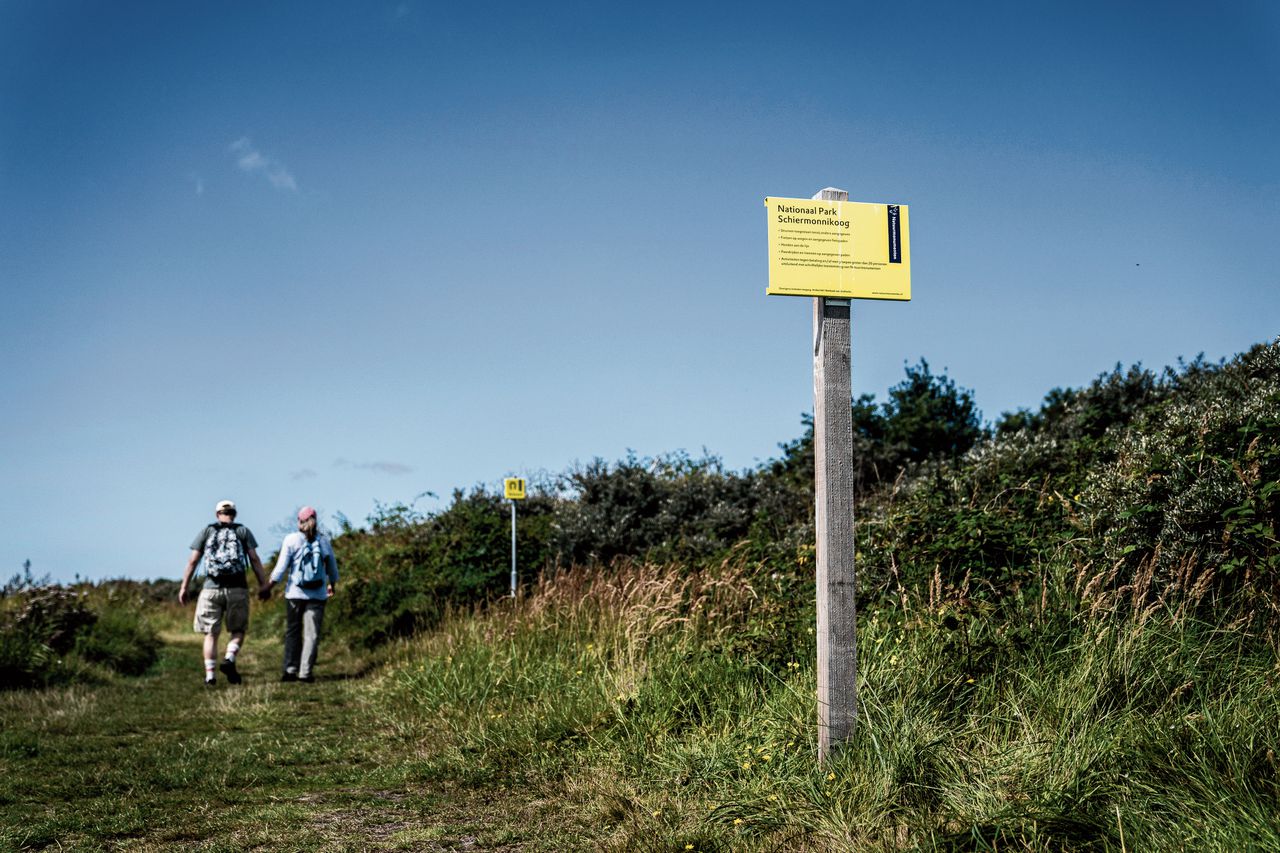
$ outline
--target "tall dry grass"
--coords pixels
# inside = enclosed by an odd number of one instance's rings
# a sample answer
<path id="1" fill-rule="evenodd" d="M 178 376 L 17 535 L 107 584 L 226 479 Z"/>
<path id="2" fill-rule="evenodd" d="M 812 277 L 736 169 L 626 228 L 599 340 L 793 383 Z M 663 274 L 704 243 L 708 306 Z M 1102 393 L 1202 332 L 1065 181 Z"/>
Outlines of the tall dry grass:
<path id="1" fill-rule="evenodd" d="M 629 562 L 612 574 L 580 569 L 543 580 L 520 600 L 447 618 L 439 632 L 402 648 L 396 665 L 380 679 L 374 709 L 426 777 L 543 787 L 549 796 L 569 799 L 601 832 L 587 844 L 621 850 L 1186 849 L 1275 849 L 1280 843 L 1280 790 L 1274 757 L 1280 719 L 1275 652 L 1244 633 L 1199 622 L 1170 609 L 1070 610 L 1072 577 L 1053 577 L 1015 613 L 920 598 L 863 612 L 859 626 L 860 704 L 856 733 L 835 762 L 816 764 L 812 636 L 804 629 L 777 636 L 775 645 L 793 649 L 793 658 L 777 666 L 737 641 L 771 619 L 771 577 L 754 566 L 731 561 L 710 572 L 688 573 L 681 567 Z"/>

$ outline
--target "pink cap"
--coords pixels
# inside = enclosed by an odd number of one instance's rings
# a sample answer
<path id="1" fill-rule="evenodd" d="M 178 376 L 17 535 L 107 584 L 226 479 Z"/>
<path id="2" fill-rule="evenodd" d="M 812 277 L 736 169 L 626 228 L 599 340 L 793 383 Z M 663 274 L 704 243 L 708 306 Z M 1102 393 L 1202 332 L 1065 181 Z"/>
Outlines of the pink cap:
<path id="1" fill-rule="evenodd" d="M 316 517 L 316 510 L 309 506 L 305 506 L 298 511 L 297 518 L 299 522 L 304 521 L 310 518 Z"/>

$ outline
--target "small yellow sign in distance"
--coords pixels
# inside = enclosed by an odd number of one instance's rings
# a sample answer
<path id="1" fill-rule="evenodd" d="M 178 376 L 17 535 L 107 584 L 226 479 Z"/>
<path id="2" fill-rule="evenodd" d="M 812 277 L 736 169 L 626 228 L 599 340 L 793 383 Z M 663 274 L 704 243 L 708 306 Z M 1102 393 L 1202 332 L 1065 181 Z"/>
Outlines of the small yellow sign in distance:
<path id="1" fill-rule="evenodd" d="M 504 478 L 504 495 L 506 499 L 515 500 L 522 500 L 526 498 L 526 481 L 522 478 Z"/>
<path id="2" fill-rule="evenodd" d="M 767 294 L 910 301 L 910 253 L 908 205 L 899 205 L 767 197 L 769 276 Z"/>

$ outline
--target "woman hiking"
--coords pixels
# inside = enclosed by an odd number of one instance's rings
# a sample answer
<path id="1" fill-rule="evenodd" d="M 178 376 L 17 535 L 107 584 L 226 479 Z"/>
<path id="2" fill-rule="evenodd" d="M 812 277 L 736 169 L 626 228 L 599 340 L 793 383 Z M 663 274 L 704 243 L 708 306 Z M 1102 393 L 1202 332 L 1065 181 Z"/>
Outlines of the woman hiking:
<path id="1" fill-rule="evenodd" d="M 336 559 L 328 536 L 319 530 L 316 512 L 311 506 L 304 506 L 297 514 L 298 530 L 285 537 L 265 591 L 267 597 L 272 587 L 287 575 L 285 594 L 287 613 L 281 682 L 314 682 L 314 666 L 321 632 L 326 601 L 334 593 L 339 577 Z"/>

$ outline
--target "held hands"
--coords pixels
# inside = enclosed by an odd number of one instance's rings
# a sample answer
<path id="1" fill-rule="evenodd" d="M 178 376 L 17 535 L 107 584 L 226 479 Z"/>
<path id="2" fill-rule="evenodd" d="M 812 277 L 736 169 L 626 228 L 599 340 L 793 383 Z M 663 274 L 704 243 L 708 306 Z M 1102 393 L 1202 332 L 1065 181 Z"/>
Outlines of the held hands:
<path id="1" fill-rule="evenodd" d="M 257 595 L 260 601 L 267 601 L 271 596 L 271 591 L 274 583 L 270 581 L 260 585 Z"/>

